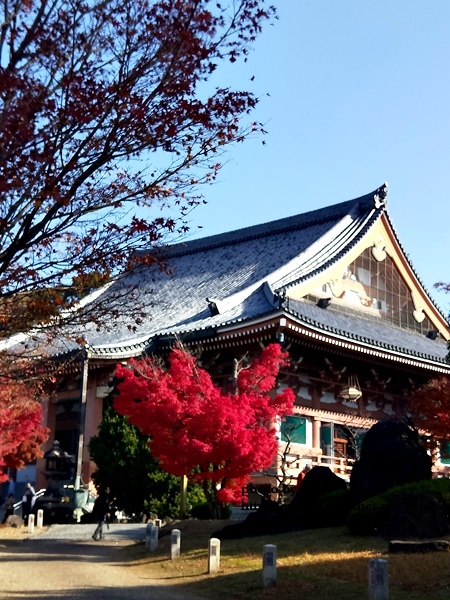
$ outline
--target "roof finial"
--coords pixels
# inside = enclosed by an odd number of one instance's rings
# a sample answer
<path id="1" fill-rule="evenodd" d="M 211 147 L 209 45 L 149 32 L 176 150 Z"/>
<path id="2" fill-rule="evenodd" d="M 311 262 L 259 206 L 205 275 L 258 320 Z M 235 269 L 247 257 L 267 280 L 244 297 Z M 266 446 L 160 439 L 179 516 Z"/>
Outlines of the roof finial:
<path id="1" fill-rule="evenodd" d="M 388 192 L 388 184 L 385 182 L 383 185 L 374 192 L 374 200 L 375 208 L 378 209 L 384 206 L 387 204 L 386 199 Z"/>

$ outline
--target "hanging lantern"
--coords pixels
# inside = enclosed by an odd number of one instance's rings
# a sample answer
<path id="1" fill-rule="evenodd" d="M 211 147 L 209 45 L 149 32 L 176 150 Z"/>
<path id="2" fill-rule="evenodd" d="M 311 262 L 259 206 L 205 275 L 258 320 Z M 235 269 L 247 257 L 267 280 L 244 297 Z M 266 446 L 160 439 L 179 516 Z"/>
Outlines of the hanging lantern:
<path id="1" fill-rule="evenodd" d="M 362 393 L 357 376 L 356 375 L 349 377 L 347 386 L 343 388 L 339 395 L 342 399 L 348 401 L 352 402 L 356 402 L 362 395 Z"/>

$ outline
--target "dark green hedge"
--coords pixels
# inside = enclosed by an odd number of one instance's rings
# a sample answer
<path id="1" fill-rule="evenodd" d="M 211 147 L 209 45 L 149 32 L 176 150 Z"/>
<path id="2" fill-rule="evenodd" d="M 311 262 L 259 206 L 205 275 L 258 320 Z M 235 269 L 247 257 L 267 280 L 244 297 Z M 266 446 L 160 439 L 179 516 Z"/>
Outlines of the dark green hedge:
<path id="1" fill-rule="evenodd" d="M 389 516 L 399 495 L 406 492 L 430 494 L 441 504 L 448 520 L 450 516 L 450 479 L 444 478 L 437 479 L 427 480 L 407 484 L 393 488 L 377 496 L 370 498 L 359 504 L 351 510 L 347 520 L 347 525 L 351 533 L 357 535 L 377 535 Z"/>
<path id="2" fill-rule="evenodd" d="M 342 489 L 325 494 L 318 499 L 317 503 L 311 510 L 310 518 L 306 524 L 310 527 L 329 527 L 345 525 L 351 507 L 350 500 L 350 493 L 348 489 Z"/>

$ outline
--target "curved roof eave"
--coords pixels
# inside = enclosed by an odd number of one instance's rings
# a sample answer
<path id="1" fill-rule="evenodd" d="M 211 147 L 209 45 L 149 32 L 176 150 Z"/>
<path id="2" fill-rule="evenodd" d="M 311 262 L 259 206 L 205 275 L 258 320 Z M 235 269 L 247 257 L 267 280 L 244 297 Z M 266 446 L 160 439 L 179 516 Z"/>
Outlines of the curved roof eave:
<path id="1" fill-rule="evenodd" d="M 281 310 L 273 311 L 270 315 L 272 319 L 276 317 L 285 318 L 286 322 L 285 328 L 320 342 L 328 343 L 349 350 L 378 356 L 385 359 L 401 362 L 422 368 L 426 367 L 432 370 L 444 373 L 450 373 L 450 364 L 438 357 L 414 351 L 404 348 L 369 339 L 327 326 L 285 308 Z M 228 328 L 228 333 L 238 325 L 243 326 L 242 322 L 218 328 L 218 334 L 224 333 Z M 258 317 L 245 320 L 246 327 L 252 324 L 260 324 L 262 315 Z"/>
<path id="2" fill-rule="evenodd" d="M 342 218 L 352 212 L 356 206 L 364 207 L 373 207 L 377 210 L 384 207 L 389 185 L 385 183 L 376 190 L 354 199 L 349 200 L 289 217 L 279 219 L 227 232 L 166 246 L 162 246 L 159 250 L 162 256 L 170 258 L 176 256 L 180 256 L 218 247 L 222 247 L 239 242 L 250 240 L 275 233 L 283 233 L 313 224 L 329 220 L 331 215 L 334 219 L 338 214 Z"/>
<path id="3" fill-rule="evenodd" d="M 327 326 L 288 309 L 284 308 L 273 310 L 246 318 L 241 318 L 224 322 L 214 327 L 205 327 L 189 329 L 155 335 L 137 344 L 118 345 L 112 346 L 90 347 L 90 355 L 93 359 L 120 360 L 139 356 L 155 349 L 162 344 L 172 343 L 178 338 L 188 341 L 200 340 L 215 341 L 228 337 L 237 335 L 242 336 L 242 328 L 256 327 L 260 329 L 268 320 L 281 319 L 286 319 L 286 329 L 309 338 L 318 342 L 326 343 L 349 350 L 369 355 L 375 355 L 386 360 L 392 360 L 442 373 L 450 373 L 450 365 L 444 359 L 381 342 Z"/>
<path id="4" fill-rule="evenodd" d="M 325 271 L 354 248 L 386 211 L 387 183 L 372 193 L 352 201 L 347 202 L 342 205 L 348 207 L 348 213 L 342 215 L 340 220 L 343 224 L 348 217 L 348 225 L 340 231 L 338 235 L 328 243 L 318 244 L 318 251 L 302 264 L 297 276 L 283 284 L 283 278 L 273 284 L 274 289 L 278 292 L 289 289 L 310 280 Z"/>
<path id="5" fill-rule="evenodd" d="M 112 345 L 90 346 L 90 356 L 95 359 L 114 360 L 122 360 L 130 358 L 134 358 L 156 350 L 160 346 L 174 343 L 179 339 L 185 341 L 203 339 L 212 335 L 217 327 L 202 327 L 155 334 L 138 343 L 119 345 Z"/>
<path id="6" fill-rule="evenodd" d="M 363 352 L 365 354 L 375 355 L 384 358 L 390 358 L 395 361 L 417 366 L 422 368 L 426 366 L 432 370 L 438 371 L 444 373 L 450 373 L 450 365 L 443 359 L 422 353 L 412 351 L 409 349 L 388 344 L 329 327 L 323 327 L 322 324 L 315 322 L 305 317 L 300 317 L 297 315 L 292 315 L 297 322 L 305 327 L 298 329 L 294 325 L 288 328 L 298 333 L 302 333 L 319 341 L 331 343 L 336 346 L 339 346 L 348 350 Z"/>

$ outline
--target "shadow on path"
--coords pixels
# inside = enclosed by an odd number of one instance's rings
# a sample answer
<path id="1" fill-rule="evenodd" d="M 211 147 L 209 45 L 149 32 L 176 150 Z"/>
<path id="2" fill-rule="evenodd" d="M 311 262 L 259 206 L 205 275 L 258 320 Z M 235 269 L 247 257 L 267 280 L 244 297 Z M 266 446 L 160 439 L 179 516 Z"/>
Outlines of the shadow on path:
<path id="1" fill-rule="evenodd" d="M 61 539 L 62 529 L 57 528 L 49 531 L 45 536 L 27 539 L 10 546 L 0 548 L 0 560 L 2 564 L 2 575 L 0 579 L 0 595 L 1 599 L 32 600 L 60 600 L 64 598 L 78 600 L 169 600 L 196 600 L 196 598 L 151 576 L 148 572 L 127 568 L 128 564 L 121 551 L 140 542 L 141 531 L 137 540 L 134 529 L 121 528 L 113 532 L 111 536 L 106 532 L 105 539 L 97 542 L 74 538 L 92 536 L 92 525 L 84 532 L 75 529 L 69 530 L 69 539 Z"/>

